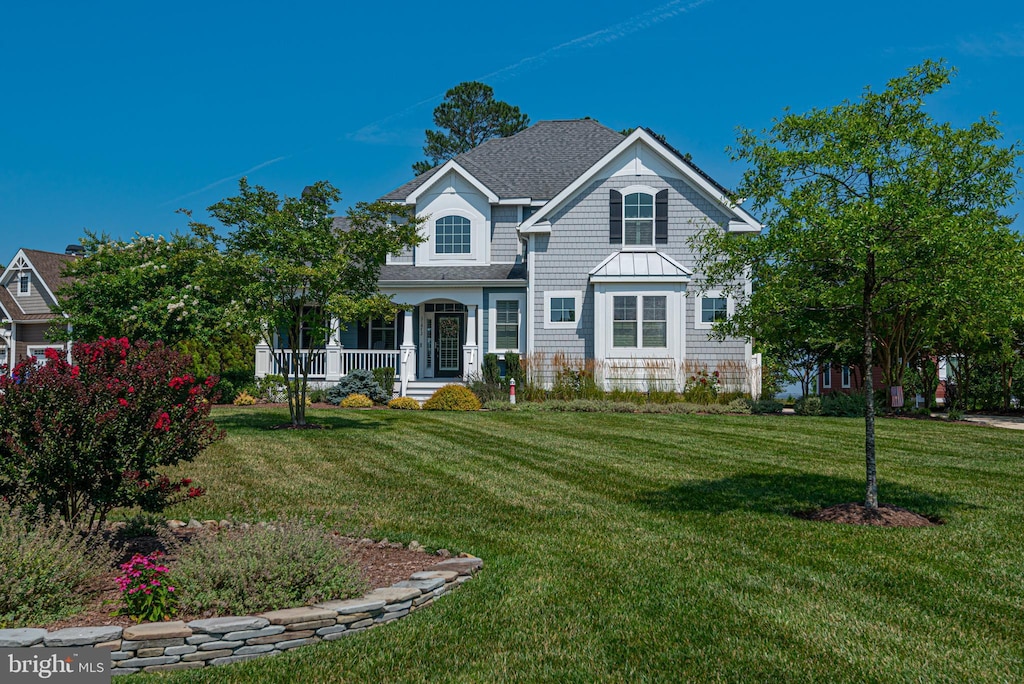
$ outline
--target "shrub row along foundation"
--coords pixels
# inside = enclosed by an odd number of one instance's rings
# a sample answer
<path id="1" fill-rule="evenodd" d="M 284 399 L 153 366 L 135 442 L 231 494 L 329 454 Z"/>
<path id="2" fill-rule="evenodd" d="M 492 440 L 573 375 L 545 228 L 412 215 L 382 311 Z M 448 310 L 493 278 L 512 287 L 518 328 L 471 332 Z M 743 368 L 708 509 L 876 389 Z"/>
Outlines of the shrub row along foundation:
<path id="1" fill-rule="evenodd" d="M 112 674 L 192 669 L 232 663 L 277 654 L 289 649 L 322 641 L 331 641 L 399 619 L 420 608 L 427 606 L 471 577 L 482 565 L 480 558 L 460 558 L 445 560 L 390 587 L 376 589 L 360 598 L 326 602 L 315 605 L 271 611 L 253 616 L 234 616 L 195 620 L 186 624 L 182 621 L 150 623 L 124 628 L 115 626 L 67 628 L 52 632 L 29 628 L 0 630 L 0 647 L 91 647 L 111 650 Z"/>

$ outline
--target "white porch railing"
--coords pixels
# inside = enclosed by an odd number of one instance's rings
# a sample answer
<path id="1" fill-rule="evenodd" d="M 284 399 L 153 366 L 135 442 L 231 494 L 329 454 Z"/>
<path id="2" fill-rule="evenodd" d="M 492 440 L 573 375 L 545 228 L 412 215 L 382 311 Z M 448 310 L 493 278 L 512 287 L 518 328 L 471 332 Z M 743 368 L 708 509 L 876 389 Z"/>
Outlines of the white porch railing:
<path id="1" fill-rule="evenodd" d="M 370 370 L 387 367 L 393 368 L 397 378 L 400 367 L 400 350 L 358 350 L 340 349 L 340 373 L 342 377 L 354 370 L 359 369 Z"/>
<path id="2" fill-rule="evenodd" d="M 401 359 L 399 350 L 357 350 L 329 348 L 318 350 L 299 350 L 297 358 L 291 349 L 278 349 L 272 351 L 269 373 L 293 378 L 299 374 L 299 365 L 310 359 L 309 377 L 313 379 L 338 380 L 356 369 L 373 370 L 377 368 L 390 367 L 395 369 L 396 379 L 399 375 Z M 329 368 L 338 370 L 328 372 Z"/>
<path id="3" fill-rule="evenodd" d="M 301 375 L 300 364 L 304 365 L 310 359 L 309 378 L 322 378 L 326 376 L 326 360 L 327 354 L 326 350 L 299 350 L 297 357 L 291 349 L 276 349 L 271 353 L 272 374 L 288 377 L 297 377 Z"/>

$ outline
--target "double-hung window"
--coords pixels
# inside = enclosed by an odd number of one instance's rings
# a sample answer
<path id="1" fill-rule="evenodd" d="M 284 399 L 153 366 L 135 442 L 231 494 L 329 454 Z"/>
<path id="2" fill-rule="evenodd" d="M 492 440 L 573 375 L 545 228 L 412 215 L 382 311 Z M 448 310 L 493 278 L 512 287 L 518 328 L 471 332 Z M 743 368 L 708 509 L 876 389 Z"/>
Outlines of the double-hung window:
<path id="1" fill-rule="evenodd" d="M 494 349 L 506 351 L 518 350 L 520 335 L 520 315 L 518 299 L 504 299 L 495 301 Z"/>
<path id="2" fill-rule="evenodd" d="M 613 314 L 612 347 L 621 348 L 667 348 L 667 297 L 663 295 L 618 295 L 613 297 Z"/>
<path id="3" fill-rule="evenodd" d="M 843 366 L 841 376 L 841 388 L 847 389 L 851 387 L 851 366 Z"/>
<path id="4" fill-rule="evenodd" d="M 623 200 L 624 227 L 623 234 L 623 244 L 628 246 L 645 245 L 652 245 L 654 241 L 654 198 L 651 194 L 637 192 L 626 195 Z"/>
<path id="5" fill-rule="evenodd" d="M 24 271 L 19 274 L 19 282 L 18 291 L 19 295 L 25 295 L 30 293 L 31 274 L 27 271 Z"/>

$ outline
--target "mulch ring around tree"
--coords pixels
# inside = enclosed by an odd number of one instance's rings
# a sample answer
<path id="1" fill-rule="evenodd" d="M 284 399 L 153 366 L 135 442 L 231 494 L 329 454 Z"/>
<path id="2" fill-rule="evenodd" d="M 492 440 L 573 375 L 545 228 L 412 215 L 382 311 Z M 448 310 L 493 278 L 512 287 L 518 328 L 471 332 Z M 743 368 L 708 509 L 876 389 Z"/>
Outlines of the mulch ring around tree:
<path id="1" fill-rule="evenodd" d="M 795 516 L 806 520 L 846 524 L 885 527 L 926 527 L 944 524 L 943 520 L 929 518 L 914 512 L 891 504 L 879 503 L 877 509 L 869 509 L 862 503 L 843 503 L 816 510 L 794 513 Z"/>

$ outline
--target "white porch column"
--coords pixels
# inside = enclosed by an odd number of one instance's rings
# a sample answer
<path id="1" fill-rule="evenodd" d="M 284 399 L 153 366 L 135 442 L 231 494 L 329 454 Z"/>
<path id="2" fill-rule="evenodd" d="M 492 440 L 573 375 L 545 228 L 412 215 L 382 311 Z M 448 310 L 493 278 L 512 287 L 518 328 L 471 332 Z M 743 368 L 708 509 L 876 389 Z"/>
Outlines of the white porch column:
<path id="1" fill-rule="evenodd" d="M 416 348 L 413 342 L 413 314 L 411 310 L 404 310 L 402 314 L 403 318 L 403 337 L 400 349 L 400 362 L 399 375 L 401 396 L 406 396 L 408 383 L 416 378 L 417 361 L 416 356 Z"/>
<path id="2" fill-rule="evenodd" d="M 341 321 L 332 317 L 330 324 L 330 330 L 328 340 L 325 349 L 325 381 L 330 382 L 339 382 L 342 376 L 341 369 L 341 348 L 340 335 Z"/>
<path id="3" fill-rule="evenodd" d="M 265 377 L 271 373 L 271 347 L 262 341 L 256 345 L 255 354 L 255 378 L 261 378 Z"/>
<path id="4" fill-rule="evenodd" d="M 479 368 L 479 348 L 477 342 L 477 314 L 478 306 L 474 304 L 466 305 L 467 311 L 466 325 L 467 329 L 466 343 L 463 348 L 464 354 L 464 374 L 463 379 L 468 380 L 476 374 Z"/>

